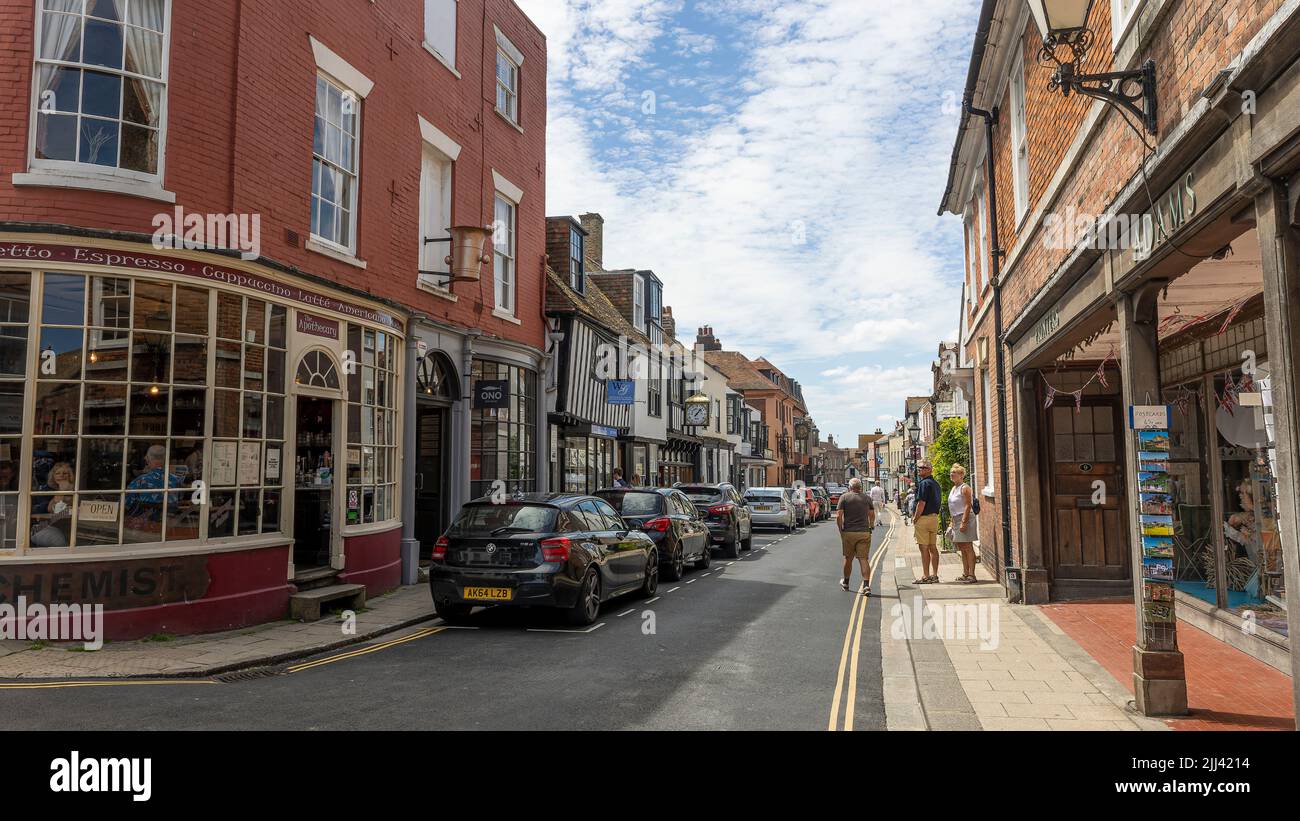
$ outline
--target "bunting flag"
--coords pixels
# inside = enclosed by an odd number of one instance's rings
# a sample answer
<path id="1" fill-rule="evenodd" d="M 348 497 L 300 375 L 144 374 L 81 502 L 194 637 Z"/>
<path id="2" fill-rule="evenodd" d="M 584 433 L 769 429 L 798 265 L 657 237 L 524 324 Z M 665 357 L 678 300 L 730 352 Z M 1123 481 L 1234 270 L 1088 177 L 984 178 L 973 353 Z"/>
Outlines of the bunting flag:
<path id="1" fill-rule="evenodd" d="M 1221 336 L 1227 331 L 1230 324 L 1244 308 L 1247 300 L 1240 300 L 1232 306 L 1222 325 L 1215 336 Z"/>
<path id="2" fill-rule="evenodd" d="M 1082 408 L 1082 403 L 1083 393 L 1082 389 L 1074 392 L 1074 396 L 1076 404 L 1076 414 L 1080 413 Z"/>
<path id="3" fill-rule="evenodd" d="M 1231 415 L 1235 416 L 1234 407 L 1236 403 L 1237 389 L 1236 383 L 1231 371 L 1228 371 L 1225 375 L 1225 385 L 1223 393 L 1219 400 L 1219 405 Z"/>
<path id="4" fill-rule="evenodd" d="M 1057 390 L 1049 384 L 1047 386 L 1047 394 L 1044 408 L 1045 410 L 1053 408 L 1054 403 Z"/>

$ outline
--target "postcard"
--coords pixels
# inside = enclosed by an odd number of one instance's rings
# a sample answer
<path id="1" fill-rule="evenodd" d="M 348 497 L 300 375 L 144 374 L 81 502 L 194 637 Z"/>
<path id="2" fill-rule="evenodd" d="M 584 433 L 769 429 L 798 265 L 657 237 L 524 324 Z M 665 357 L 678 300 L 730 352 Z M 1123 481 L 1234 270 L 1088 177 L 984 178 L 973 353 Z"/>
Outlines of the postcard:
<path id="1" fill-rule="evenodd" d="M 1163 581 L 1173 581 L 1174 576 L 1173 559 L 1157 558 L 1144 558 L 1143 565 L 1144 579 Z"/>
<path id="2" fill-rule="evenodd" d="M 1160 430 L 1155 430 L 1151 431 L 1140 431 L 1138 437 L 1140 451 L 1153 452 L 1161 452 L 1168 453 L 1170 449 L 1170 437 L 1168 431 Z"/>
<path id="3" fill-rule="evenodd" d="M 1172 623 L 1176 620 L 1173 602 L 1144 602 L 1143 607 L 1145 619 L 1148 623 L 1167 624 Z"/>
<path id="4" fill-rule="evenodd" d="M 1152 602 L 1170 602 L 1174 601 L 1174 587 L 1168 583 L 1152 581 L 1144 581 L 1144 600 Z"/>
<path id="5" fill-rule="evenodd" d="M 1156 558 L 1173 558 L 1175 554 L 1174 543 L 1172 537 L 1160 536 L 1143 536 L 1143 549 L 1145 557 Z"/>

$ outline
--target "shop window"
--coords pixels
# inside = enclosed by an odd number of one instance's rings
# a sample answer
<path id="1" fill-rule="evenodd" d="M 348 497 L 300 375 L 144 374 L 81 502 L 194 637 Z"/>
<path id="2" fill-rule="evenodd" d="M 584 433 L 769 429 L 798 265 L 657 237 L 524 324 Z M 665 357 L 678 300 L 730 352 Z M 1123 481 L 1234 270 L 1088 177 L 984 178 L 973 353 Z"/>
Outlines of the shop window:
<path id="1" fill-rule="evenodd" d="M 40 4 L 36 28 L 34 132 L 33 167 L 89 169 L 139 178 L 156 179 L 161 175 L 161 147 L 164 143 L 168 6 L 165 0 L 47 0 Z"/>
<path id="2" fill-rule="evenodd" d="M 356 207 L 359 159 L 360 99 L 357 94 L 323 75 L 317 75 L 314 128 L 311 211 L 311 232 L 313 236 L 349 253 L 355 250 Z"/>
<path id="3" fill-rule="evenodd" d="M 347 378 L 348 410 L 346 464 L 348 497 L 347 524 L 366 524 L 389 521 L 397 517 L 400 504 L 396 494 L 400 433 L 397 429 L 397 363 L 400 357 L 399 344 L 396 338 L 387 333 L 348 324 L 348 350 L 357 351 L 357 365 Z"/>
<path id="4" fill-rule="evenodd" d="M 149 280 L 53 273 L 44 275 L 40 312 L 31 445 L 31 505 L 27 544 L 36 549 L 173 542 L 280 531 L 280 458 L 284 424 L 283 333 L 268 347 L 268 327 L 283 326 L 286 309 L 257 300 Z M 0 320 L 21 314 L 24 290 L 8 278 L 0 281 Z M 216 351 L 210 346 L 208 332 L 214 310 L 220 321 Z M 8 544 L 13 545 L 11 515 L 6 522 Z"/>
<path id="5" fill-rule="evenodd" d="M 495 480 L 503 481 L 507 492 L 530 492 L 536 489 L 535 459 L 537 403 L 535 373 L 519 366 L 476 359 L 472 367 L 472 378 L 475 384 L 480 380 L 500 380 L 509 383 L 509 398 L 507 407 L 499 409 L 472 409 L 471 414 L 471 495 L 476 498 L 491 494 Z"/>
<path id="6" fill-rule="evenodd" d="M 0 550 L 17 548 L 19 521 L 19 496 L 23 441 L 23 418 L 27 385 L 26 381 L 31 289 L 31 275 L 26 273 L 0 273 Z"/>

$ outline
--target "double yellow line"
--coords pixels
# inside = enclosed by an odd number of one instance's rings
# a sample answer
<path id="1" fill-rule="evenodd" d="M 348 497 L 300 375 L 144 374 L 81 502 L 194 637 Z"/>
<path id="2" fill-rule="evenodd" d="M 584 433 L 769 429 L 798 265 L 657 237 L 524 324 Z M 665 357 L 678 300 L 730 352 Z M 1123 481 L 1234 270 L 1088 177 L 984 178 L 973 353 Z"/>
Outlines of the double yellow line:
<path id="1" fill-rule="evenodd" d="M 828 726 L 828 731 L 853 731 L 861 640 L 866 626 L 865 617 L 869 597 L 857 595 L 854 602 L 842 649 Z M 895 523 L 891 522 L 889 529 L 871 564 L 871 574 L 873 581 L 879 577 L 879 566 L 887 550 L 895 529 Z M 840 726 L 841 703 L 845 704 L 843 726 Z M 848 670 L 847 687 L 845 677 L 846 667 Z"/>
<path id="2" fill-rule="evenodd" d="M 410 635 L 378 644 L 297 665 L 287 668 L 286 672 L 295 673 L 333 663 L 358 657 L 424 638 L 445 631 L 447 627 L 423 628 Z"/>

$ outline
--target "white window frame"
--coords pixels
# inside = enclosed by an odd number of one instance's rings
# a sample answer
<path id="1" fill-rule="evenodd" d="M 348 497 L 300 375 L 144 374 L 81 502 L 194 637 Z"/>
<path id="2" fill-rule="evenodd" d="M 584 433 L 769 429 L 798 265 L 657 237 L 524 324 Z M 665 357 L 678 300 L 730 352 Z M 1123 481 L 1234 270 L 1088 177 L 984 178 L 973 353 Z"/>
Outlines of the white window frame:
<path id="1" fill-rule="evenodd" d="M 985 205 L 985 190 L 982 178 L 977 182 L 974 191 L 974 202 L 976 226 L 979 238 L 977 265 L 976 270 L 977 278 L 975 284 L 977 295 L 981 295 L 989 279 L 987 275 L 990 262 L 989 235 L 989 225 L 987 217 L 987 209 Z"/>
<path id="2" fill-rule="evenodd" d="M 641 276 L 633 276 L 633 323 L 638 331 L 643 331 L 646 326 L 645 282 Z"/>
<path id="3" fill-rule="evenodd" d="M 974 306 L 978 296 L 979 256 L 978 229 L 976 223 L 977 216 L 973 204 L 969 204 L 965 212 L 966 248 L 968 256 L 968 268 L 966 302 L 968 306 Z"/>
<path id="4" fill-rule="evenodd" d="M 991 372 L 986 369 L 983 373 L 983 382 L 985 450 L 985 486 L 983 490 L 984 495 L 989 496 L 994 495 L 993 427 L 992 419 L 993 415 Z"/>
<path id="5" fill-rule="evenodd" d="M 1136 13 L 1144 0 L 1111 0 L 1112 38 L 1113 50 L 1118 50 L 1133 21 L 1136 17 Z"/>
<path id="6" fill-rule="evenodd" d="M 353 161 L 354 167 L 350 214 L 352 222 L 349 246 L 344 246 L 329 239 L 317 235 L 310 230 L 310 200 L 315 193 L 314 184 L 308 198 L 308 235 L 310 239 L 305 243 L 308 249 L 364 268 L 365 264 L 356 259 L 359 225 L 359 199 L 361 156 L 363 137 L 364 101 L 374 88 L 374 83 L 365 75 L 348 63 L 339 55 L 313 36 L 309 36 L 317 68 L 317 76 L 352 96 L 360 107 L 356 113 L 356 128 Z M 311 91 L 315 99 L 315 82 Z M 313 149 L 313 163 L 316 156 Z"/>
<path id="7" fill-rule="evenodd" d="M 494 96 L 496 112 L 516 127 L 520 127 L 520 115 L 519 86 L 524 56 L 499 29 L 494 26 L 497 45 L 497 53 L 494 71 L 496 93 Z M 511 77 L 513 81 L 513 87 L 503 83 L 500 77 L 500 66 L 503 59 L 511 68 Z M 500 97 L 504 90 L 508 107 L 504 110 L 500 103 Z"/>
<path id="8" fill-rule="evenodd" d="M 45 13 L 43 0 L 36 0 L 32 45 L 30 103 L 27 157 L 28 173 L 14 173 L 12 181 L 14 185 L 46 185 L 118 192 L 174 202 L 175 194 L 161 190 L 165 174 L 165 160 L 168 125 L 170 80 L 170 60 L 172 4 L 170 0 L 164 0 L 164 9 L 161 78 L 154 78 L 105 67 L 43 59 L 39 56 Z M 73 161 L 36 159 L 36 143 L 41 102 L 39 98 L 39 68 L 41 64 L 74 66 L 82 70 L 100 71 L 125 77 L 134 76 L 163 85 L 159 116 L 157 170 L 155 174 Z"/>
<path id="9" fill-rule="evenodd" d="M 340 90 L 345 101 L 350 97 L 355 100 L 358 107 L 355 117 L 356 133 L 352 135 L 353 145 L 353 163 L 354 171 L 349 171 L 313 151 L 313 163 L 318 160 L 328 166 L 337 169 L 351 180 L 347 206 L 350 223 L 347 244 L 341 243 L 331 238 L 322 236 L 309 228 L 311 241 L 336 252 L 355 257 L 357 246 L 357 231 L 359 223 L 357 206 L 359 201 L 361 132 L 362 125 L 361 106 L 361 98 L 346 85 L 322 70 L 316 75 L 330 85 Z M 312 198 L 317 198 L 317 190 L 313 179 L 311 194 Z"/>
<path id="10" fill-rule="evenodd" d="M 1009 82 L 1010 86 L 1013 185 L 1016 220 L 1018 226 L 1028 213 L 1029 207 L 1029 152 L 1027 128 L 1027 111 L 1025 65 L 1023 52 L 1018 52 L 1013 65 Z"/>
<path id="11" fill-rule="evenodd" d="M 517 246 L 518 202 L 513 200 L 504 192 L 497 190 L 494 199 L 493 228 L 493 237 L 494 315 L 512 320 L 517 317 L 517 297 L 518 259 Z M 498 206 L 505 204 L 509 210 L 510 222 L 509 226 L 502 226 L 497 216 Z M 498 260 L 505 260 L 502 270 L 498 271 Z M 505 240 L 504 244 L 498 242 L 499 235 L 503 235 Z M 503 300 L 509 304 L 502 305 Z"/>
<path id="12" fill-rule="evenodd" d="M 451 157 L 429 142 L 422 142 L 421 159 L 419 234 L 418 238 L 419 256 L 419 270 L 441 272 L 448 267 L 443 260 L 451 253 L 451 244 L 444 242 L 426 242 L 428 238 L 445 239 L 451 236 L 448 229 L 454 225 L 452 192 L 454 183 L 455 165 Z M 418 283 L 421 288 L 434 290 L 441 293 L 450 293 L 450 278 L 427 277 L 420 276 Z"/>
<path id="13" fill-rule="evenodd" d="M 456 68 L 457 54 L 458 16 L 458 0 L 424 0 L 423 35 L 423 46 L 459 79 L 460 75 Z M 450 40 L 446 39 L 447 31 L 434 32 L 431 27 L 436 23 L 447 24 L 446 14 L 436 15 L 439 10 L 444 12 L 449 9 L 450 13 Z M 441 39 L 436 35 L 442 35 Z"/>

